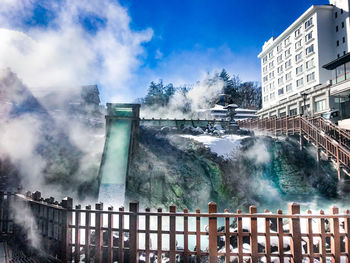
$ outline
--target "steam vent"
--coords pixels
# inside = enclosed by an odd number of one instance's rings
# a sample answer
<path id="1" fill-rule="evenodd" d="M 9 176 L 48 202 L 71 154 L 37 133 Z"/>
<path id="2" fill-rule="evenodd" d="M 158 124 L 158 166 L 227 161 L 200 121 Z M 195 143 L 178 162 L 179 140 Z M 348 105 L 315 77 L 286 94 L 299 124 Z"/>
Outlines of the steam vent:
<path id="1" fill-rule="evenodd" d="M 134 147 L 134 143 L 137 138 L 139 122 L 140 104 L 117 104 L 107 103 L 106 128 L 106 139 L 99 172 L 99 196 L 98 201 L 106 203 L 113 203 L 113 201 L 118 200 L 122 205 L 124 202 L 126 177 L 128 172 L 128 167 Z"/>

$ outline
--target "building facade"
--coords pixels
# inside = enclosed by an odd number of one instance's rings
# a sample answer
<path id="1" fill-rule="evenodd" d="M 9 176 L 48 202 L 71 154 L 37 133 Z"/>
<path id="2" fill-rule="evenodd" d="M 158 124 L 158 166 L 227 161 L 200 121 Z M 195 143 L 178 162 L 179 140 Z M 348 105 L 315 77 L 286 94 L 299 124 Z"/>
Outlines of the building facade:
<path id="1" fill-rule="evenodd" d="M 272 38 L 263 45 L 262 51 L 258 56 L 261 60 L 262 90 L 262 108 L 258 113 L 259 117 L 284 116 L 288 115 L 305 114 L 312 115 L 325 113 L 336 106 L 336 100 L 331 96 L 335 77 L 335 71 L 325 67 L 324 66 L 348 55 L 350 41 L 349 0 L 331 0 L 329 5 L 316 5 L 312 6 L 277 38 Z"/>

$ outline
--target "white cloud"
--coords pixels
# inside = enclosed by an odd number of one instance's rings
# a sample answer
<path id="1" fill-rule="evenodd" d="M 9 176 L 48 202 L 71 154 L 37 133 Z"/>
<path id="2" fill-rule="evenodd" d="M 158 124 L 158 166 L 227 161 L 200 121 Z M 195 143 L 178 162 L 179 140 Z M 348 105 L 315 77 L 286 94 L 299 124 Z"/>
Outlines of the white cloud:
<path id="1" fill-rule="evenodd" d="M 130 29 L 130 18 L 126 10 L 114 1 L 107 0 L 97 1 L 77 0 L 60 2 L 60 6 L 54 2 L 44 5 L 56 16 L 50 23 L 48 27 L 31 27 L 25 30 L 19 30 L 16 26 L 18 19 L 26 17 L 31 15 L 31 11 L 36 3 L 30 0 L 7 0 L 0 6 L 0 22 L 7 21 L 7 28 L 0 29 L 0 68 L 9 67 L 22 79 L 24 83 L 31 87 L 36 95 L 48 90 L 48 86 L 54 89 L 70 88 L 74 86 L 99 83 L 103 86 L 102 96 L 122 100 L 132 87 L 127 84 L 140 64 L 139 56 L 144 52 L 142 44 L 152 38 L 153 33 L 152 29 L 136 32 Z M 87 18 L 98 17 L 103 23 L 93 33 L 89 32 L 78 22 L 83 17 Z"/>

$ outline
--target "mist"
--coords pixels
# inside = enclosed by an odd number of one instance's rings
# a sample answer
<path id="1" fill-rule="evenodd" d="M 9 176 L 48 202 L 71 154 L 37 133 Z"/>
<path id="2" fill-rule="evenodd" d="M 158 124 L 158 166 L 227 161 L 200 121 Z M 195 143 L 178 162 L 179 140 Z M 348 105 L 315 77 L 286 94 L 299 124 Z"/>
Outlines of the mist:
<path id="1" fill-rule="evenodd" d="M 132 89 L 129 85 L 129 80 L 134 77 L 133 73 L 142 63 L 141 59 L 144 53 L 143 43 L 147 42 L 152 38 L 153 32 L 150 28 L 136 32 L 130 28 L 130 18 L 126 10 L 116 1 L 107 0 L 95 1 L 82 0 L 66 1 L 47 1 L 40 3 L 40 7 L 46 12 L 49 18 L 45 25 L 35 25 L 36 20 L 35 13 L 35 1 L 27 1 L 16 0 L 2 2 L 0 8 L 0 21 L 3 26 L 0 30 L 0 68 L 11 68 L 25 84 L 29 86 L 35 96 L 41 96 L 51 91 L 71 92 L 71 90 L 85 84 L 99 84 L 103 86 L 102 97 L 110 102 L 128 100 Z M 34 21 L 29 27 L 28 20 Z"/>
<path id="2" fill-rule="evenodd" d="M 179 89 L 176 90 L 174 95 L 170 97 L 168 105 L 164 106 L 155 105 L 151 106 L 143 105 L 140 115 L 144 118 L 174 118 L 181 119 L 185 118 L 189 119 L 194 118 L 199 118 L 200 110 L 207 109 L 212 107 L 213 98 L 217 97 L 222 91 L 224 86 L 224 82 L 220 80 L 216 80 L 214 83 L 211 79 L 215 74 L 206 75 L 206 76 L 200 81 L 199 81 L 189 88 L 189 92 L 183 92 L 183 90 Z"/>

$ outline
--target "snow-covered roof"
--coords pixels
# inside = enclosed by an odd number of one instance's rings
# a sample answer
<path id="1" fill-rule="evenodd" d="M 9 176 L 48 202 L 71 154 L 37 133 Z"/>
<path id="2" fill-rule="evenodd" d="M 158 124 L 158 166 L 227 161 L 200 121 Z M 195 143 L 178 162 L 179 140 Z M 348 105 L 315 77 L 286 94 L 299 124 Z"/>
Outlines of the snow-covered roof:
<path id="1" fill-rule="evenodd" d="M 218 110 L 227 111 L 227 109 L 224 109 L 224 106 L 218 104 L 214 104 L 216 105 L 212 108 L 209 109 L 212 110 Z"/>
<path id="2" fill-rule="evenodd" d="M 250 112 L 255 113 L 258 111 L 256 110 L 242 108 L 238 108 L 234 111 L 239 112 Z"/>

